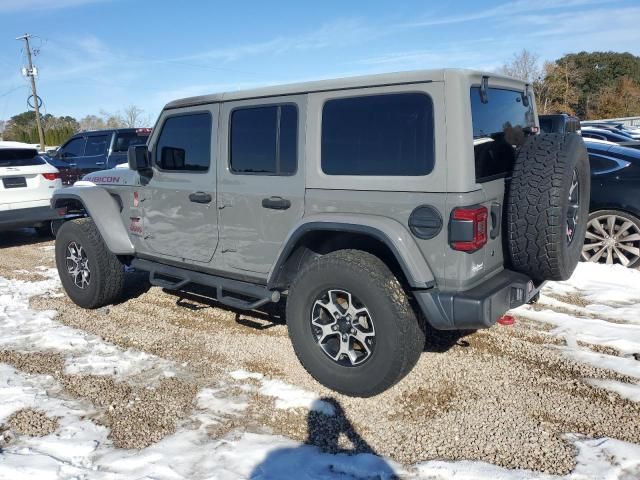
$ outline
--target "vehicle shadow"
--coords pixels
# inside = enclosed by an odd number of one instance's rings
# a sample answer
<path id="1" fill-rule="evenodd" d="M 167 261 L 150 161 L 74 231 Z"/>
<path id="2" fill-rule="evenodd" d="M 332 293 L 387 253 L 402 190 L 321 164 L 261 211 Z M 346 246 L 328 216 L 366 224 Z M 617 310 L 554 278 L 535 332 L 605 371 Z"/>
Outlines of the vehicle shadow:
<path id="1" fill-rule="evenodd" d="M 476 332 L 473 330 L 438 330 L 430 326 L 428 323 L 424 322 L 423 328 L 425 333 L 425 344 L 423 350 L 424 352 L 443 353 L 456 346 L 465 347 L 470 347 L 470 343 L 463 338 Z"/>
<path id="2" fill-rule="evenodd" d="M 28 228 L 0 232 L 0 249 L 5 248 L 40 244 L 52 241 L 54 237 L 44 237 L 37 234 L 34 229 Z"/>
<path id="3" fill-rule="evenodd" d="M 125 274 L 125 282 L 122 297 L 113 305 L 118 305 L 126 302 L 129 300 L 137 298 L 149 291 L 151 286 L 149 282 L 149 275 L 147 272 L 137 271 L 130 271 Z"/>
<path id="4" fill-rule="evenodd" d="M 377 454 L 374 450 L 355 430 L 338 401 L 333 398 L 323 397 L 316 404 L 321 411 L 310 410 L 307 416 L 307 438 L 302 446 L 271 451 L 264 460 L 254 468 L 249 478 L 255 480 L 313 478 L 357 478 L 396 479 L 398 478 L 390 464 Z M 333 416 L 320 412 L 333 409 Z"/>
<path id="5" fill-rule="evenodd" d="M 207 288 L 194 285 L 187 290 L 174 291 L 165 289 L 164 292 L 177 297 L 176 305 L 192 311 L 196 311 L 208 308 L 222 308 L 235 313 L 236 317 L 235 322 L 241 325 L 258 330 L 265 330 L 280 325 L 286 325 L 286 297 L 276 304 L 267 304 L 256 310 L 248 311 L 224 305 L 211 297 L 212 291 Z M 464 337 L 473 334 L 476 330 L 438 330 L 430 326 L 427 322 L 423 320 L 422 327 L 425 333 L 425 342 L 423 352 L 444 353 L 455 346 L 468 347 L 469 343 Z"/>

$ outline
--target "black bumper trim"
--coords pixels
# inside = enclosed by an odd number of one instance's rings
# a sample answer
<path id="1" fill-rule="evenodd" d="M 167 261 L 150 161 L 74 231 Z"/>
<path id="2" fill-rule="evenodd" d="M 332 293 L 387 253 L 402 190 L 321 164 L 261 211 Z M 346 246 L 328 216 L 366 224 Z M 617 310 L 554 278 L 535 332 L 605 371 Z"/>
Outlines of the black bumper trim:
<path id="1" fill-rule="evenodd" d="M 412 291 L 428 322 L 436 329 L 447 330 L 489 328 L 508 310 L 526 303 L 538 292 L 542 285 L 535 286 L 529 277 L 523 274 L 508 270 L 504 270 L 480 285 L 467 291 L 457 292 L 442 292 L 437 289 Z"/>
<path id="2" fill-rule="evenodd" d="M 3 229 L 33 226 L 43 222 L 65 218 L 64 214 L 61 215 L 58 210 L 47 206 L 42 206 L 40 207 L 18 208 L 11 210 L 0 211 L 0 225 Z"/>

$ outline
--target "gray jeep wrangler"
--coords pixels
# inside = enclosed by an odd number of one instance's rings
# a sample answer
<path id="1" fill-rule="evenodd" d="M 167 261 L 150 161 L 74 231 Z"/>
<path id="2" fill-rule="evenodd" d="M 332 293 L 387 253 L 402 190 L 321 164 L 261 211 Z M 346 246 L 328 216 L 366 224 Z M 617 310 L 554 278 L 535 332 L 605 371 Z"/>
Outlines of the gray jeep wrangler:
<path id="1" fill-rule="evenodd" d="M 346 395 L 369 397 L 393 386 L 413 368 L 424 348 L 427 329 L 473 329 L 489 327 L 508 310 L 530 300 L 546 280 L 567 280 L 578 262 L 585 233 L 590 191 L 589 165 L 584 145 L 579 135 L 540 134 L 532 88 L 521 81 L 489 73 L 443 69 L 339 79 L 188 98 L 171 102 L 163 109 L 147 145 L 131 147 L 127 167 L 92 173 L 76 186 L 56 191 L 52 206 L 84 213 L 84 218 L 64 224 L 56 239 L 56 258 L 61 281 L 71 300 L 85 308 L 96 308 L 117 301 L 123 292 L 124 264 L 149 273 L 150 283 L 172 291 L 207 286 L 213 299 L 231 307 L 250 310 L 286 298 L 286 321 L 295 352 L 308 372 L 322 384 Z"/>

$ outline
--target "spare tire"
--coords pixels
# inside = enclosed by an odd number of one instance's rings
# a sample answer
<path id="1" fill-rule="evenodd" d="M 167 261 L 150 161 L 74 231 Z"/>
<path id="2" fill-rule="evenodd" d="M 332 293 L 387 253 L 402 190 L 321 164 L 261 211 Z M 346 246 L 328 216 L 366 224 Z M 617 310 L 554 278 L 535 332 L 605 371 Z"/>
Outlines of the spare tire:
<path id="1" fill-rule="evenodd" d="M 506 201 L 506 222 L 507 244 L 512 269 L 529 275 L 536 282 L 547 280 L 565 280 L 570 277 L 579 261 L 587 227 L 590 196 L 590 170 L 587 152 L 581 136 L 574 134 L 568 135 L 550 133 L 530 136 L 516 155 L 512 178 L 507 188 Z"/>

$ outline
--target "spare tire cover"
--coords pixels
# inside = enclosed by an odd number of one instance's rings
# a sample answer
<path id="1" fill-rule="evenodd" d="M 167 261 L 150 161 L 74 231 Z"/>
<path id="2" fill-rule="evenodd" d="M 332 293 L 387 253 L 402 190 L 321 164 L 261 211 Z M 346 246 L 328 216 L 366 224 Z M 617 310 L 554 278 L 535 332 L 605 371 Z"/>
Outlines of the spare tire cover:
<path id="1" fill-rule="evenodd" d="M 517 153 L 512 176 L 507 188 L 506 199 L 506 240 L 511 266 L 514 270 L 527 274 L 536 282 L 547 280 L 566 280 L 571 276 L 580 258 L 586 230 L 590 197 L 590 170 L 587 152 L 581 136 L 574 134 L 545 133 L 529 137 Z"/>

